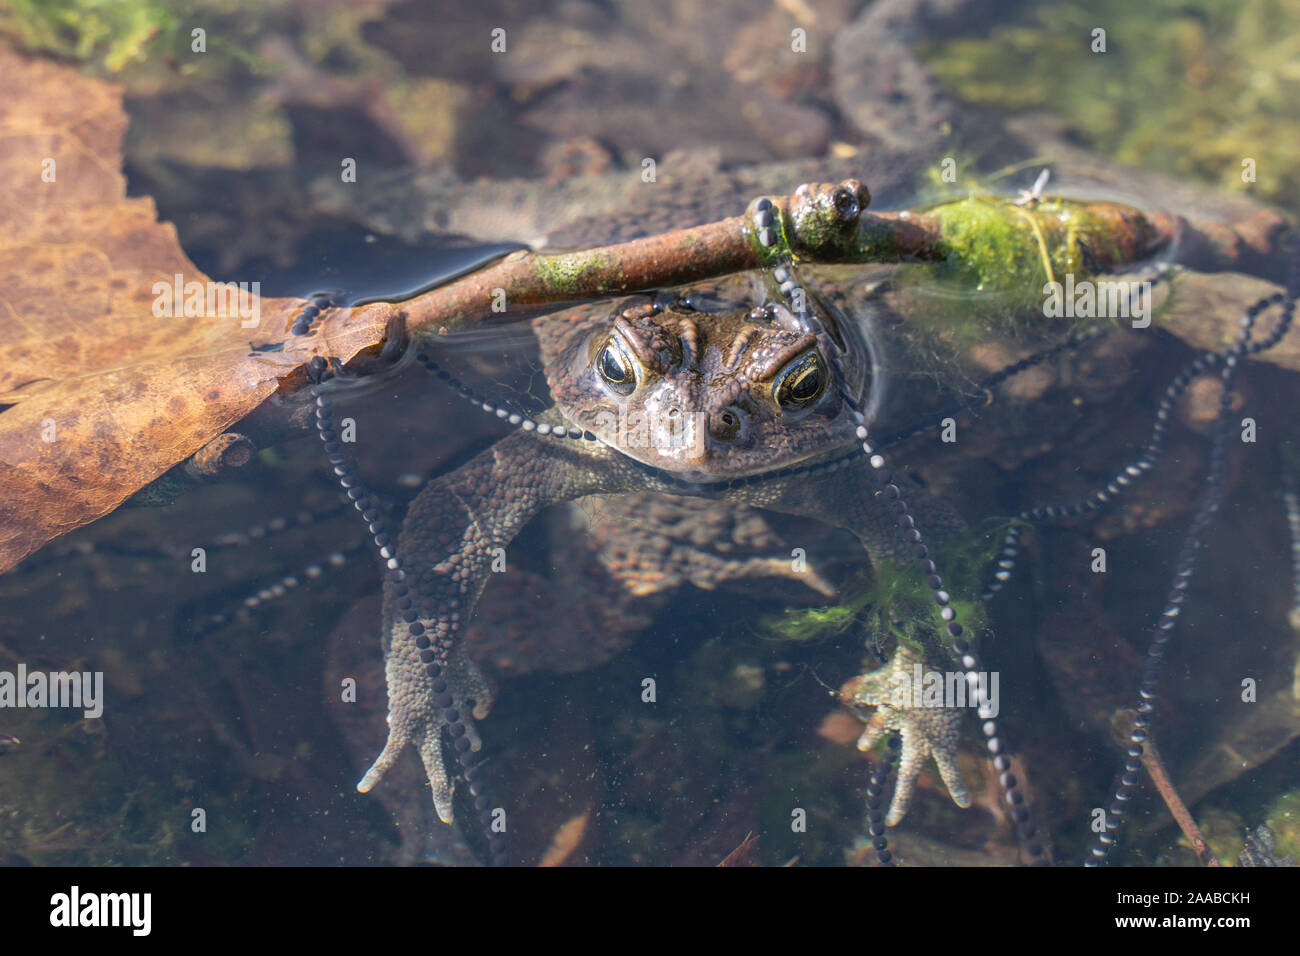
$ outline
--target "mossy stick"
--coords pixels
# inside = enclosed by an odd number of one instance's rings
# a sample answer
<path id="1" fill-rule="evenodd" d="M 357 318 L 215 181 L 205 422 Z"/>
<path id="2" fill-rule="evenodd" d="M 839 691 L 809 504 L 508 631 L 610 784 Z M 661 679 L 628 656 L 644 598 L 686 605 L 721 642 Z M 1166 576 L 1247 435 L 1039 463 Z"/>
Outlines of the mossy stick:
<path id="1" fill-rule="evenodd" d="M 397 334 L 426 338 L 510 317 L 513 309 L 623 294 L 688 283 L 770 265 L 783 255 L 806 264 L 930 262 L 967 275 L 973 287 L 991 282 L 1037 296 L 1044 264 L 1077 274 L 1116 268 L 1148 259 L 1177 240 L 1180 260 L 1193 268 L 1271 273 L 1282 255 L 1277 240 L 1288 224 L 1279 214 L 1263 213 L 1241 224 L 1200 223 L 1111 203 L 1043 202 L 1027 209 L 1009 202 L 969 199 L 943 204 L 922 212 L 868 213 L 869 192 L 859 181 L 849 180 L 839 184 L 807 184 L 788 197 L 771 197 L 779 227 L 778 242 L 766 247 L 759 243 L 749 214 L 591 250 L 556 253 L 521 252 L 407 301 L 374 303 L 325 317 L 330 322 L 360 322 L 386 329 L 385 340 Z M 300 369 L 283 382 L 282 391 L 296 391 L 306 380 Z M 328 334 L 322 337 L 316 354 L 329 357 Z M 372 357 L 385 342 L 377 342 L 362 354 Z"/>

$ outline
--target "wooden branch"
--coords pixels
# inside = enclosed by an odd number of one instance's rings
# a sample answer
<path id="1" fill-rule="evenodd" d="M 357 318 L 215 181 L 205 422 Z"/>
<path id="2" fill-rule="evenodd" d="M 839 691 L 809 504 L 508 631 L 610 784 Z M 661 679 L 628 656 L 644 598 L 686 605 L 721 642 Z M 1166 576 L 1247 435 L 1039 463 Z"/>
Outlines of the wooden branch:
<path id="1" fill-rule="evenodd" d="M 331 351 L 332 331 L 351 324 L 385 329 L 385 342 L 402 335 L 420 340 L 513 317 L 508 309 L 626 294 L 694 282 L 790 260 L 798 263 L 827 264 L 927 262 L 963 265 L 981 248 L 977 235 L 957 236 L 961 203 L 948 203 L 923 212 L 868 213 L 869 192 L 857 179 L 837 184 L 805 184 L 790 197 L 773 197 L 775 243 L 763 246 L 752 224 L 753 203 L 744 216 L 594 249 L 561 253 L 517 252 L 490 266 L 404 302 L 378 302 L 351 309 L 329 309 L 322 316 L 320 334 L 310 353 L 363 365 L 374 359 L 384 342 L 343 356 Z M 1030 235 L 1036 244 L 1031 253 L 1047 262 L 1055 255 L 1075 273 L 1108 270 L 1143 261 L 1172 246 L 1192 268 L 1277 273 L 1282 259 L 1279 238 L 1288 225 L 1278 213 L 1262 213 L 1242 224 L 1200 223 L 1111 203 L 1045 203 L 1026 206 L 980 200 L 965 200 L 1022 232 L 1016 254 L 1031 255 L 1024 245 Z M 307 383 L 301 367 L 282 382 L 281 392 L 293 392 Z M 1003 263 L 1012 275 L 1017 263 Z"/>
<path id="2" fill-rule="evenodd" d="M 1163 800 L 1182 831 L 1189 841 L 1200 862 L 1208 867 L 1218 867 L 1220 864 L 1170 780 L 1166 772 L 1153 739 L 1149 737 L 1143 744 L 1142 762 Z"/>

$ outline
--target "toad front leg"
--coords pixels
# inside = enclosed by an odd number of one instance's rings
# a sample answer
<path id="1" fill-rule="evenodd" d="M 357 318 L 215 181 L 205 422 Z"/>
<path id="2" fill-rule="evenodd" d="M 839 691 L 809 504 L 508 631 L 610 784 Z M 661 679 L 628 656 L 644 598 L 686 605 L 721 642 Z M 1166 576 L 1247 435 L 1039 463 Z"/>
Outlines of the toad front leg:
<path id="1" fill-rule="evenodd" d="M 928 706 L 917 696 L 897 690 L 911 688 L 913 667 L 923 661 L 920 651 L 900 641 L 892 658 L 882 669 L 852 679 L 842 693 L 842 698 L 856 713 L 873 704 L 875 709 L 859 741 L 859 749 L 869 750 L 889 731 L 898 731 L 903 745 L 896 786 L 886 823 L 891 826 L 901 822 L 908 810 L 917 779 L 928 757 L 933 759 L 954 803 L 963 809 L 971 804 L 955 760 L 963 713 L 954 706 Z M 818 472 L 801 478 L 743 489 L 740 495 L 747 503 L 809 517 L 853 531 L 877 568 L 886 562 L 904 566 L 912 548 L 905 542 L 896 516 L 864 461 L 854 461 L 850 467 Z M 923 523 L 929 540 L 940 541 L 962 534 L 966 527 L 955 511 L 902 475 L 893 479 L 903 490 L 919 522 Z M 930 653 L 935 663 L 944 660 L 947 654 L 937 642 Z"/>
<path id="2" fill-rule="evenodd" d="M 444 761 L 442 737 L 446 729 L 458 754 L 477 752 L 482 745 L 473 720 L 486 717 L 494 695 L 478 668 L 468 656 L 461 637 L 496 561 L 501 568 L 505 549 L 526 523 L 545 506 L 590 494 L 618 490 L 619 478 L 602 466 L 608 450 L 580 439 L 558 445 L 522 431 L 509 436 L 455 471 L 431 481 L 412 502 L 397 545 L 405 579 L 384 584 L 383 632 L 389 704 L 387 745 L 357 786 L 367 793 L 386 773 L 409 741 L 418 749 L 429 780 L 438 817 L 451 824 L 453 783 Z"/>

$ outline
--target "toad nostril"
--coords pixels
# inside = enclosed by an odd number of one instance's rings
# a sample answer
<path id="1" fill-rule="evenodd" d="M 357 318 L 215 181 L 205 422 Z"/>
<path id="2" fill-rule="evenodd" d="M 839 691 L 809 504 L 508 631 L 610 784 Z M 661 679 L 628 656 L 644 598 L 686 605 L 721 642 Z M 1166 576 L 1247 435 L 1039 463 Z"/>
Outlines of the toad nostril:
<path id="1" fill-rule="evenodd" d="M 718 441 L 731 441 L 739 436 L 741 428 L 741 421 L 739 416 L 734 410 L 726 409 L 713 416 L 710 422 L 710 434 Z"/>

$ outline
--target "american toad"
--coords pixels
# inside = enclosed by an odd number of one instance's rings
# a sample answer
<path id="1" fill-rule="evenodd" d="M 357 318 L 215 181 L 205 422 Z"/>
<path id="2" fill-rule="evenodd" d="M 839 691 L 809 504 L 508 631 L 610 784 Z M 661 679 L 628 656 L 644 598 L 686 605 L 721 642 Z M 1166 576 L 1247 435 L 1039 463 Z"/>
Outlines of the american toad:
<path id="1" fill-rule="evenodd" d="M 689 297 L 623 300 L 617 307 L 584 307 L 534 319 L 553 406 L 459 468 L 430 482 L 413 501 L 402 529 L 384 594 L 383 633 L 389 695 L 389 734 L 385 748 L 357 786 L 364 792 L 375 786 L 409 743 L 420 752 L 440 819 L 452 823 L 453 778 L 446 747 L 459 754 L 471 777 L 481 743 L 475 724 L 492 707 L 494 692 L 466 651 L 463 635 L 490 575 L 522 528 L 545 508 L 593 495 L 668 495 L 708 501 L 710 509 L 744 507 L 801 516 L 852 532 L 872 562 L 906 559 L 911 553 L 860 445 L 860 425 L 879 404 L 871 328 L 863 318 L 840 313 L 810 298 L 802 314 L 789 308 L 790 271 L 778 268 L 775 279 L 786 288 L 757 306 L 710 311 L 695 307 Z M 924 721 L 910 719 L 907 708 L 894 708 L 886 722 L 902 733 L 905 754 L 935 754 L 959 806 L 969 803 L 952 763 L 960 711 L 932 709 Z M 940 540 L 963 527 L 954 511 L 903 477 L 896 478 L 929 540 Z M 906 760 L 889 821 L 901 820 L 922 758 Z M 477 808 L 489 816 L 494 809 L 481 797 Z"/>

